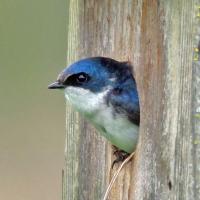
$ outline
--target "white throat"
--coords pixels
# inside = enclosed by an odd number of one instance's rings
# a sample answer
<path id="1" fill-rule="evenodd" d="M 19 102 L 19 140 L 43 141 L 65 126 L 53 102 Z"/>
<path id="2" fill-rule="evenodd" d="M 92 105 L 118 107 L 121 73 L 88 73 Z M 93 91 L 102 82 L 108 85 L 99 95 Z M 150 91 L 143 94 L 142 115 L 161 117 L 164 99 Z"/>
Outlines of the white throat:
<path id="1" fill-rule="evenodd" d="M 94 93 L 87 89 L 82 88 L 78 87 L 68 86 L 65 90 L 65 97 L 74 108 L 79 111 L 85 113 L 91 114 L 98 111 L 98 110 L 102 109 L 103 105 L 105 102 L 105 97 L 109 90 L 108 88 L 99 93 Z"/>

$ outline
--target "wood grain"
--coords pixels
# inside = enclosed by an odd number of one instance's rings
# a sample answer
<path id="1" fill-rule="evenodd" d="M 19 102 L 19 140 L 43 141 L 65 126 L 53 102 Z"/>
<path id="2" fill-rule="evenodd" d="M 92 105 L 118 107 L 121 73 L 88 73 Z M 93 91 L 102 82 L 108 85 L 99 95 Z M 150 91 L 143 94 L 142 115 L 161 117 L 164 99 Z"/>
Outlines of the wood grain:
<path id="1" fill-rule="evenodd" d="M 119 200 L 164 199 L 189 199 L 193 200 L 200 199 L 200 141 L 200 129 L 199 118 L 193 116 L 200 103 L 200 71 L 199 61 L 193 61 L 194 47 L 198 45 L 199 37 L 199 20 L 197 16 L 199 0 L 112 0 L 70 0 L 68 44 L 68 64 L 83 57 L 100 56 L 111 57 L 118 60 L 130 60 L 134 66 L 134 70 L 139 90 L 141 110 L 141 122 L 139 143 L 136 152 L 135 159 L 126 166 L 121 173 L 110 194 L 109 199 Z M 116 169 L 112 170 L 111 165 L 113 159 L 111 147 L 95 130 L 67 105 L 66 118 L 66 147 L 65 151 L 66 165 L 63 184 L 63 200 L 98 200 L 102 198 L 108 184 Z"/>

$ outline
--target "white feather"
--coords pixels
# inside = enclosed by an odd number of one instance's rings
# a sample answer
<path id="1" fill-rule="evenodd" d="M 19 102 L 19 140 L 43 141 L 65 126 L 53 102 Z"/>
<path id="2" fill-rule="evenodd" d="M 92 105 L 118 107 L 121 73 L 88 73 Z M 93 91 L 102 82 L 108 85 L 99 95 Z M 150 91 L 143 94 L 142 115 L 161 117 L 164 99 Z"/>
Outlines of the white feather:
<path id="1" fill-rule="evenodd" d="M 109 89 L 108 88 L 103 91 L 104 92 L 98 93 L 94 93 L 89 90 L 80 87 L 76 87 L 70 86 L 65 88 L 65 96 L 66 98 L 75 109 L 82 112 L 91 113 L 91 114 L 101 109 L 101 108 L 104 103 L 104 99 L 105 95 L 109 92 Z"/>

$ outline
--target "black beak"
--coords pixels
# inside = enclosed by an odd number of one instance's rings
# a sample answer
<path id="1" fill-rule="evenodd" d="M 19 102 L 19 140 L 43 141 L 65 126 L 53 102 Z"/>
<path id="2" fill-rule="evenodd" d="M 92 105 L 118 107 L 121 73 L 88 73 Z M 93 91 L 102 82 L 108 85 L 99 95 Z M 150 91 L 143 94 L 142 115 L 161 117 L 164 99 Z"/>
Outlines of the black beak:
<path id="1" fill-rule="evenodd" d="M 57 81 L 53 83 L 48 86 L 48 89 L 61 89 L 65 88 L 63 84 L 62 84 Z"/>

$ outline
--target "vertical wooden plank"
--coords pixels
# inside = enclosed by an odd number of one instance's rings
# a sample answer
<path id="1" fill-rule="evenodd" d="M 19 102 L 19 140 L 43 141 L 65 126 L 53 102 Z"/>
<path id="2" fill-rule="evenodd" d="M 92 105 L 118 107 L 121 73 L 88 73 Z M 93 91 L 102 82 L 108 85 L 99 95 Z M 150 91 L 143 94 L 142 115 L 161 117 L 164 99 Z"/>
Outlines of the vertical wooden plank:
<path id="1" fill-rule="evenodd" d="M 78 158 L 79 156 L 79 141 L 80 143 L 79 137 L 80 133 L 79 122 L 79 116 L 78 114 L 73 112 L 70 106 L 66 105 L 66 131 L 67 129 L 66 137 L 65 160 L 65 165 L 63 185 L 63 199 L 71 199 L 73 200 L 78 199 L 78 190 L 79 184 L 77 179 L 79 170 L 78 168 L 79 162 Z M 69 63 L 75 61 L 78 57 L 76 53 L 76 50 L 78 49 L 78 45 L 79 23 L 79 2 L 76 0 L 74 0 L 69 2 L 69 13 L 70 11 L 68 22 L 68 29 L 70 30 L 68 33 L 68 40 L 67 63 Z"/>
<path id="2" fill-rule="evenodd" d="M 63 198 L 68 200 L 87 199 L 101 199 L 104 190 L 105 182 L 105 154 L 105 141 L 102 140 L 102 138 L 95 134 L 93 129 L 86 124 L 82 118 L 67 105 L 66 110 L 66 127 L 67 131 L 66 136 L 66 142 L 65 155 L 66 163 L 64 179 L 64 185 Z M 82 12 L 84 1 L 72 0 L 70 3 L 69 25 L 68 42 L 68 48 L 67 63 L 70 63 L 80 58 L 81 47 L 80 46 L 80 36 L 82 35 L 81 28 L 83 24 L 81 24 L 80 20 L 83 16 L 82 17 Z"/>
<path id="3" fill-rule="evenodd" d="M 195 181 L 194 172 L 197 165 L 196 158 L 194 152 L 194 135 L 192 131 L 192 104 L 193 62 L 193 43 L 195 23 L 195 4 L 197 1 L 189 1 L 185 0 L 181 1 L 143 1 L 141 32 L 141 54 L 144 58 L 140 60 L 141 64 L 140 68 L 137 68 L 137 74 L 140 74 L 138 83 L 139 83 L 141 98 L 141 117 L 142 119 L 140 139 L 135 160 L 134 173 L 135 174 L 133 184 L 135 184 L 133 190 L 132 199 L 136 200 L 145 199 L 198 199 Z"/>
<path id="4" fill-rule="evenodd" d="M 160 148 L 161 136 L 163 115 L 162 117 L 164 103 L 163 105 L 164 90 L 163 90 L 165 74 L 164 61 L 164 35 L 163 18 L 165 14 L 165 10 L 161 8 L 158 1 L 152 0 L 154 1 L 143 1 L 142 8 L 141 30 L 140 43 L 140 56 L 139 65 L 136 69 L 139 90 L 140 92 L 141 119 L 140 132 L 140 139 L 134 164 L 135 164 L 135 175 L 133 181 L 134 189 L 133 187 L 131 195 L 133 199 L 156 199 L 155 194 L 159 195 L 158 191 L 154 192 L 156 181 L 154 180 L 157 168 L 157 157 L 159 157 L 162 152 Z M 165 162 L 158 162 L 159 168 L 163 168 L 159 172 L 164 174 L 166 170 Z"/>
<path id="5" fill-rule="evenodd" d="M 138 23 L 140 18 L 141 1 L 128 1 L 118 0 L 117 2 L 114 0 L 105 0 L 99 1 L 87 0 L 81 7 L 80 27 L 81 31 L 80 38 L 80 57 L 101 56 L 111 57 L 118 60 L 128 60 L 132 59 L 134 52 L 138 52 L 134 48 L 135 43 L 138 39 L 139 34 L 137 34 Z M 115 185 L 114 186 L 110 195 L 110 199 L 121 200 L 125 200 L 129 198 L 129 193 L 130 185 L 132 177 L 130 172 L 131 170 L 131 162 L 126 166 L 126 170 L 123 170 L 120 174 Z M 116 169 L 111 170 L 111 164 L 113 160 L 111 146 L 106 142 L 106 147 L 104 150 L 102 145 L 100 146 L 99 155 L 105 155 L 98 163 L 101 167 L 102 175 L 101 179 L 105 181 L 103 185 L 102 192 L 101 196 L 95 199 L 102 199 L 104 193 L 108 184 Z M 87 132 L 83 136 L 86 140 L 91 133 Z M 87 165 L 90 170 L 92 170 L 94 163 L 91 162 L 89 166 Z M 97 136 L 97 138 L 103 140 L 104 145 L 105 140 L 101 136 Z M 92 149 L 92 154 L 97 153 L 97 149 Z M 93 139 L 96 133 L 92 133 Z M 92 160 L 97 163 L 97 160 Z M 88 198 L 92 199 L 89 195 Z M 100 143 L 98 141 L 96 144 Z"/>
<path id="6" fill-rule="evenodd" d="M 138 41 L 139 33 L 139 24 L 141 12 L 141 1 L 127 1 L 119 0 L 117 3 L 113 0 L 104 0 L 100 1 L 88 0 L 85 1 L 71 0 L 70 3 L 69 29 L 68 44 L 68 63 L 80 58 L 95 56 L 102 56 L 111 57 L 118 60 L 132 60 L 133 55 L 138 58 L 138 53 L 137 49 L 134 49 L 134 44 L 139 45 Z M 66 157 L 65 183 L 66 191 L 64 191 L 66 200 L 81 199 L 93 200 L 94 199 L 102 199 L 104 193 L 108 184 L 116 169 L 111 170 L 111 164 L 113 160 L 111 147 L 89 124 L 79 117 L 77 113 L 73 113 L 67 105 L 67 114 L 66 118 L 67 124 L 67 131 L 65 157 Z M 110 199 L 121 200 L 129 199 L 129 189 L 131 181 L 131 163 L 129 163 L 121 173 L 114 187 L 110 196 Z"/>

